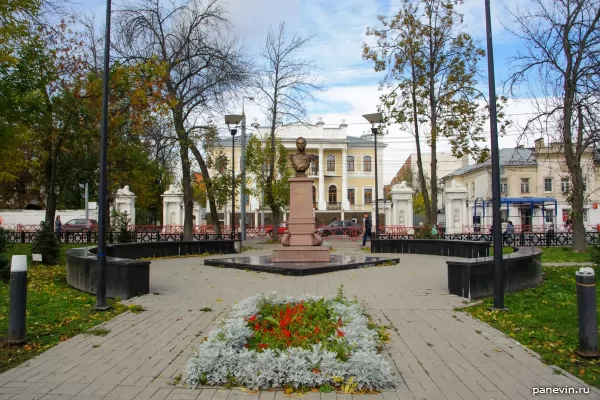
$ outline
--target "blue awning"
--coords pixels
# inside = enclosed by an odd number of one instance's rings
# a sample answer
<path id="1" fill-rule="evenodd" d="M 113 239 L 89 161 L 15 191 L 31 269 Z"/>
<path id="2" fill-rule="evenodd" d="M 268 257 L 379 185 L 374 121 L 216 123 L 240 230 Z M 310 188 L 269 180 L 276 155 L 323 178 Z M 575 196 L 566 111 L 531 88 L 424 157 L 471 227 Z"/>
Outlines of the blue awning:
<path id="1" fill-rule="evenodd" d="M 501 200 L 501 204 L 536 204 L 555 203 L 557 202 L 555 198 L 547 197 L 506 197 L 508 198 L 503 197 Z"/>

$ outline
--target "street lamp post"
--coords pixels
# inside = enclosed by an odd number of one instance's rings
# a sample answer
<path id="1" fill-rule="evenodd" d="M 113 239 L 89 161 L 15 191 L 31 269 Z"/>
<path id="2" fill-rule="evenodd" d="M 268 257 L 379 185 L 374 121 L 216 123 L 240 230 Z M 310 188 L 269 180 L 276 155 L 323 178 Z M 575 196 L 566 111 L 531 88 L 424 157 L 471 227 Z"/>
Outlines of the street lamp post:
<path id="1" fill-rule="evenodd" d="M 98 271 L 97 278 L 96 301 L 95 310 L 106 310 L 108 307 L 106 301 L 106 229 L 108 190 L 107 189 L 107 158 L 108 136 L 108 117 L 109 95 L 110 43 L 111 4 L 111 0 L 107 0 L 106 13 L 106 23 L 104 57 L 103 84 L 102 113 L 100 140 L 100 159 L 99 190 L 98 229 L 97 265 Z"/>
<path id="2" fill-rule="evenodd" d="M 367 121 L 373 125 L 371 131 L 374 137 L 375 176 L 375 215 L 376 213 L 375 222 L 375 230 L 376 228 L 375 238 L 379 238 L 379 201 L 378 190 L 379 192 L 378 183 L 378 164 L 377 141 L 377 136 L 379 133 L 379 127 L 375 127 L 375 124 L 381 124 L 383 121 L 383 117 L 381 113 L 375 113 L 371 114 L 362 115 Z"/>
<path id="3" fill-rule="evenodd" d="M 500 212 L 501 205 L 499 152 L 497 122 L 496 102 L 493 49 L 491 21 L 490 0 L 485 0 L 485 7 L 487 34 L 488 73 L 490 116 L 491 161 L 492 167 L 492 186 L 493 208 L 492 212 L 494 229 L 493 234 L 494 258 L 494 304 L 493 308 L 497 310 L 504 310 L 504 277 L 502 249 L 501 217 Z"/>
<path id="4" fill-rule="evenodd" d="M 230 127 L 230 131 L 232 138 L 232 191 L 231 195 L 232 211 L 231 221 L 232 237 L 235 241 L 235 178 L 235 154 L 234 150 L 235 146 L 235 136 L 237 133 L 237 126 L 243 119 L 243 115 L 225 115 L 225 121 L 228 126 L 233 125 L 233 128 Z"/>
<path id="5" fill-rule="evenodd" d="M 246 193 L 245 195 L 246 187 L 246 119 L 244 105 L 244 100 L 247 99 L 254 102 L 254 97 L 250 97 L 244 96 L 242 99 L 242 114 L 243 118 L 241 122 L 241 166 L 240 164 L 241 173 L 241 239 L 246 241 Z"/>

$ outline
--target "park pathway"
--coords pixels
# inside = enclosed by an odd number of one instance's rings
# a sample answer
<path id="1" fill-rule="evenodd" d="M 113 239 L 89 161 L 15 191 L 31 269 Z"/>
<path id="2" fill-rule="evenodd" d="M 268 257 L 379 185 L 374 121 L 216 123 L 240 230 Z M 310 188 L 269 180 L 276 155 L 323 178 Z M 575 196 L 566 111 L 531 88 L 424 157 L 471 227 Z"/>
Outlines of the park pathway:
<path id="1" fill-rule="evenodd" d="M 181 372 L 195 345 L 220 321 L 235 302 L 258 292 L 278 291 L 282 296 L 307 294 L 332 296 L 343 283 L 345 294 L 359 298 L 378 322 L 391 326 L 392 342 L 387 346 L 386 356 L 396 370 L 397 389 L 375 395 L 358 395 L 308 393 L 303 397 L 321 400 L 358 400 L 363 397 L 374 400 L 511 400 L 537 398 L 546 399 L 600 399 L 600 391 L 594 390 L 587 395 L 532 395 L 533 387 L 588 387 L 582 381 L 543 364 L 536 356 L 502 333 L 454 309 L 465 304 L 464 300 L 447 293 L 445 258 L 428 256 L 402 256 L 400 265 L 367 268 L 305 277 L 291 277 L 204 266 L 200 258 L 184 258 L 153 261 L 151 268 L 151 294 L 133 299 L 132 303 L 143 305 L 147 310 L 139 314 L 125 313 L 102 325 L 111 332 L 105 337 L 78 335 L 20 366 L 0 375 L 0 400 L 63 399 L 99 399 L 281 400 L 285 397 L 282 391 L 253 394 L 239 390 L 207 388 L 189 389 L 180 383 Z M 336 243 L 337 254 L 361 254 L 357 243 Z M 267 254 L 270 246 L 251 244 L 250 254 Z M 199 311 L 210 306 L 211 312 Z"/>

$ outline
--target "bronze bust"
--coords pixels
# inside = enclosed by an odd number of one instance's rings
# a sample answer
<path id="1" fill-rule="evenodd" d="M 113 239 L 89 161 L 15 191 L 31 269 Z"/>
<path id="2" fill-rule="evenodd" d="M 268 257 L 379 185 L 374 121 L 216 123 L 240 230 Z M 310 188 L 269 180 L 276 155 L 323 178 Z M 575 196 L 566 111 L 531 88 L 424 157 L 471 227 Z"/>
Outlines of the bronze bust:
<path id="1" fill-rule="evenodd" d="M 306 140 L 302 137 L 298 137 L 296 140 L 296 146 L 298 151 L 294 154 L 289 156 L 290 161 L 293 167 L 296 172 L 296 177 L 306 176 L 306 172 L 310 167 L 311 162 L 317 158 L 313 155 L 309 155 L 305 153 L 306 145 Z"/>

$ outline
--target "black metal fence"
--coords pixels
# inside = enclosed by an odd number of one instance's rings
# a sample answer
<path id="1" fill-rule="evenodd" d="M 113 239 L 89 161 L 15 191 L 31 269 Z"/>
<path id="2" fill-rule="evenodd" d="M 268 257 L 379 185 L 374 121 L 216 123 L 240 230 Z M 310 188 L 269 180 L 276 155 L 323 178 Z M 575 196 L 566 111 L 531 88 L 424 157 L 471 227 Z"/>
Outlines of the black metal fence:
<path id="1" fill-rule="evenodd" d="M 122 243 L 164 242 L 171 241 L 183 241 L 185 236 L 181 233 L 140 232 L 128 232 L 124 234 L 120 232 L 107 232 L 107 243 L 113 244 Z M 60 234 L 60 239 L 61 243 L 70 244 L 97 244 L 98 232 L 69 232 Z M 27 232 L 5 231 L 10 243 L 33 243 L 39 232 Z M 207 233 L 193 234 L 193 240 L 198 241 L 229 240 L 234 240 L 239 234 L 226 233 L 226 234 Z"/>
<path id="2" fill-rule="evenodd" d="M 555 233 L 550 235 L 546 233 L 525 232 L 509 235 L 503 235 L 503 242 L 504 246 L 514 246 L 518 247 L 537 246 L 555 247 L 572 245 L 572 233 L 563 232 Z M 467 234 L 450 234 L 440 235 L 440 239 L 456 241 L 487 241 L 493 246 L 491 235 L 487 234 L 465 233 Z M 600 236 L 600 232 L 586 232 L 586 243 L 590 245 L 595 244 L 600 244 L 599 240 Z M 414 235 L 405 235 L 383 234 L 378 237 L 381 239 L 413 239 Z"/>

